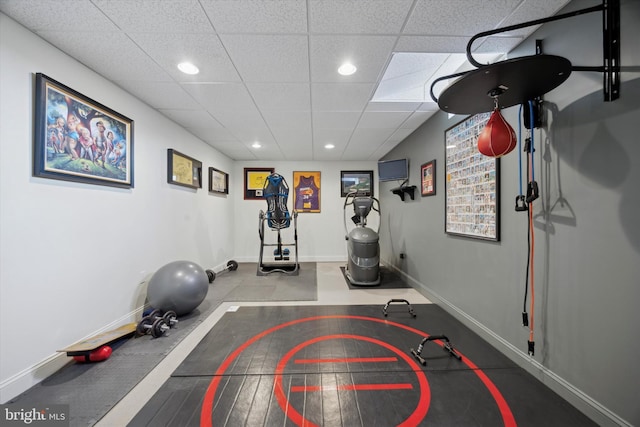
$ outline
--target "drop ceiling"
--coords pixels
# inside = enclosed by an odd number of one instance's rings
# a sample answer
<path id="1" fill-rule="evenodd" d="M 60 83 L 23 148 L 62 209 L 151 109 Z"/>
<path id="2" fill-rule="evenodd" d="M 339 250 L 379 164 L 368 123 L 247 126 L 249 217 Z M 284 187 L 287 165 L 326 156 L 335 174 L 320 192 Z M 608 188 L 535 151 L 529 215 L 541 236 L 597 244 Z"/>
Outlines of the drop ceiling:
<path id="1" fill-rule="evenodd" d="M 465 66 L 464 54 L 469 38 L 479 32 L 554 15 L 566 4 L 564 0 L 149 0 L 0 0 L 0 11 L 174 121 L 205 142 L 234 160 L 347 161 L 380 159 L 439 109 L 428 95 L 431 80 Z M 536 28 L 532 27 L 479 40 L 472 46 L 475 53 L 494 58 L 513 49 Z M 201 72 L 193 77 L 179 71 L 176 64 L 190 60 Z M 347 60 L 357 66 L 357 73 L 347 77 L 336 73 L 339 66 Z M 73 88 L 73 80 L 60 82 Z M 330 151 L 323 147 L 330 143 L 336 147 Z M 251 148 L 256 141 L 263 147 Z"/>

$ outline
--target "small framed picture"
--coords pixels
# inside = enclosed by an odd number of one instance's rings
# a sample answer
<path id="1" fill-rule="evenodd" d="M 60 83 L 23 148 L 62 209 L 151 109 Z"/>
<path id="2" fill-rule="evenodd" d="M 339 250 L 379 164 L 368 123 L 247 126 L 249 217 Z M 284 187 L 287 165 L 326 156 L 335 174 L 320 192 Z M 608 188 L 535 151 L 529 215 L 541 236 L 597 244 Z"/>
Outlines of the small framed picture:
<path id="1" fill-rule="evenodd" d="M 212 167 L 209 167 L 209 192 L 212 192 L 224 194 L 228 194 L 229 180 L 229 175 L 224 172 Z"/>
<path id="2" fill-rule="evenodd" d="M 427 196 L 431 196 L 436 194 L 436 159 L 428 162 L 421 165 L 421 194 L 423 197 Z"/>
<path id="3" fill-rule="evenodd" d="M 263 198 L 263 191 L 266 178 L 274 172 L 275 168 L 244 168 L 244 200 L 257 200 Z"/>
<path id="4" fill-rule="evenodd" d="M 167 179 L 168 183 L 191 188 L 196 189 L 202 188 L 201 178 L 202 174 L 202 163 L 199 161 L 191 157 L 172 149 L 168 149 L 168 156 Z"/>

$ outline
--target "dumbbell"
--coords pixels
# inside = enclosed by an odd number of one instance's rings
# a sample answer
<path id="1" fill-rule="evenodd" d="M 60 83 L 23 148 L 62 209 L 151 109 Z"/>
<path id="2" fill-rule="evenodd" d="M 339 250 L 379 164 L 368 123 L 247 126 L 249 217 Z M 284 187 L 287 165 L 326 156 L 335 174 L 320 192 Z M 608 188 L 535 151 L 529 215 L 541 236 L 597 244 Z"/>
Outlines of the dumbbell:
<path id="1" fill-rule="evenodd" d="M 175 312 L 171 311 L 166 312 L 163 316 L 160 316 L 160 310 L 155 310 L 147 316 L 143 317 L 136 329 L 137 335 L 145 335 L 150 333 L 155 339 L 166 334 L 168 330 L 178 322 L 177 317 Z"/>
<path id="2" fill-rule="evenodd" d="M 170 310 L 161 315 L 162 312 L 158 309 L 153 311 L 147 316 L 153 319 L 159 319 L 159 318 L 163 319 L 168 326 L 172 329 L 178 322 L 177 315 L 175 311 Z"/>
<path id="3" fill-rule="evenodd" d="M 237 270 L 238 266 L 238 264 L 235 260 L 231 260 L 229 261 L 228 261 L 225 268 L 218 273 L 217 273 L 212 270 L 208 269 L 207 268 L 206 273 L 208 277 L 209 283 L 214 283 L 212 282 L 216 279 L 217 275 L 223 273 L 227 271 L 233 271 Z"/>

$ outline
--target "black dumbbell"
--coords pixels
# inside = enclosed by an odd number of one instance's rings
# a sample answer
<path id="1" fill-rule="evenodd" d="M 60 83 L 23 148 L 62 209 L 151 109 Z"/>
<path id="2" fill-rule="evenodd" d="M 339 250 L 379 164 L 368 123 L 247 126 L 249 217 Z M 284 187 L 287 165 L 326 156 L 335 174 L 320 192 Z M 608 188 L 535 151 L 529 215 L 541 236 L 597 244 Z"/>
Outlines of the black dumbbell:
<path id="1" fill-rule="evenodd" d="M 178 322 L 176 313 L 173 311 L 168 311 L 163 315 L 161 317 L 161 311 L 157 309 L 141 319 L 136 329 L 138 335 L 145 335 L 149 333 L 155 338 L 165 335 L 169 329 L 175 326 Z"/>
<path id="2" fill-rule="evenodd" d="M 217 273 L 212 270 L 208 269 L 207 268 L 206 273 L 208 277 L 209 283 L 214 283 L 212 282 L 216 279 L 217 275 L 223 273 L 227 271 L 233 271 L 237 270 L 238 266 L 238 264 L 235 260 L 232 260 L 228 261 L 225 268 L 219 272 Z"/>
<path id="3" fill-rule="evenodd" d="M 163 319 L 168 326 L 172 329 L 178 322 L 177 315 L 175 311 L 170 310 L 162 314 L 162 311 L 158 309 L 154 309 L 147 317 L 155 320 L 159 319 Z"/>
<path id="4" fill-rule="evenodd" d="M 150 333 L 155 338 L 165 335 L 170 328 L 165 321 L 161 318 L 154 318 L 149 316 L 145 316 L 138 324 L 136 329 L 137 335 L 145 335 Z"/>

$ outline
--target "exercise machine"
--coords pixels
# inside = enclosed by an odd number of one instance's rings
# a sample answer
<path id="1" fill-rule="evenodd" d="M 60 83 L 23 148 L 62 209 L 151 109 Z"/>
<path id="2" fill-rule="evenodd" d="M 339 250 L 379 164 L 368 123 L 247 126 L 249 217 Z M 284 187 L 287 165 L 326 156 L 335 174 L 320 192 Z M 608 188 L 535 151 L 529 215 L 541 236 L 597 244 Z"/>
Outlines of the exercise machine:
<path id="1" fill-rule="evenodd" d="M 380 265 L 379 234 L 380 220 L 376 230 L 367 227 L 367 218 L 373 209 L 380 216 L 379 201 L 370 195 L 352 191 L 347 194 L 344 203 L 344 216 L 345 238 L 347 242 L 347 253 L 348 259 L 345 274 L 348 281 L 354 286 L 376 286 L 380 284 Z M 347 224 L 347 206 L 353 206 L 354 215 L 350 218 L 355 225 L 349 232 Z"/>
<path id="2" fill-rule="evenodd" d="M 299 275 L 297 224 L 297 211 L 289 212 L 287 206 L 289 188 L 284 177 L 276 173 L 272 173 L 265 180 L 263 195 L 267 202 L 267 212 L 260 210 L 259 217 L 260 250 L 257 276 L 263 276 L 274 272 L 278 272 L 290 275 Z M 289 243 L 283 242 L 281 231 L 291 226 L 291 222 L 293 222 L 294 241 Z M 265 243 L 265 221 L 270 229 L 277 232 L 277 238 L 276 243 Z M 268 264 L 264 262 L 264 247 L 275 247 L 273 252 L 274 260 Z M 291 262 L 291 251 L 293 247 L 293 262 Z"/>

